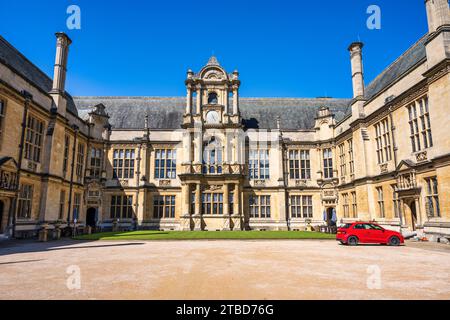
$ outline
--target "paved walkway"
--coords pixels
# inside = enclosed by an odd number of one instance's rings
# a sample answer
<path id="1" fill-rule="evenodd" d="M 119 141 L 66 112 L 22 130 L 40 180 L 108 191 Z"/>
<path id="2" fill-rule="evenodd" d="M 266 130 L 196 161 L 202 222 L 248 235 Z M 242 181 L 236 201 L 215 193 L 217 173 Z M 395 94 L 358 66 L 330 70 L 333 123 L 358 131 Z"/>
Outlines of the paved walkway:
<path id="1" fill-rule="evenodd" d="M 67 240 L 47 243 L 29 242 L 18 242 L 0 243 L 0 299 L 423 299 L 450 299 L 450 254 L 449 245 L 410 243 L 403 247 L 371 246 L 350 247 L 339 245 L 334 241 L 284 241 L 175 241 L 153 242 L 134 241 L 126 242 L 79 242 Z"/>

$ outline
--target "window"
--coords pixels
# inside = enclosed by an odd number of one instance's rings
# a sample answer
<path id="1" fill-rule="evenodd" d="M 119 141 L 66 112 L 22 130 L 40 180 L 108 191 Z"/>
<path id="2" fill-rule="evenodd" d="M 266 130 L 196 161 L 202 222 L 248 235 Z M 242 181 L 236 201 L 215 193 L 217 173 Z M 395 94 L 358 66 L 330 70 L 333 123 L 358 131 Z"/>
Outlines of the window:
<path id="1" fill-rule="evenodd" d="M 210 94 L 209 92 L 208 99 L 208 104 L 218 104 L 218 97 L 217 93 L 213 92 L 211 92 Z"/>
<path id="2" fill-rule="evenodd" d="M 309 150 L 289 150 L 289 165 L 290 179 L 298 179 L 311 180 L 310 154 Z"/>
<path id="3" fill-rule="evenodd" d="M 202 214 L 207 215 L 223 215 L 223 194 L 221 193 L 202 193 Z"/>
<path id="4" fill-rule="evenodd" d="M 35 162 L 40 162 L 41 151 L 43 139 L 43 134 L 44 126 L 43 122 L 38 120 L 32 116 L 30 114 L 27 119 L 26 129 L 25 144 L 25 148 L 24 153 L 25 159 Z"/>
<path id="5" fill-rule="evenodd" d="M 313 214 L 312 207 L 312 196 L 291 196 L 290 199 L 290 206 L 291 218 L 312 218 Z"/>
<path id="6" fill-rule="evenodd" d="M 352 204 L 352 216 L 353 218 L 357 218 L 358 217 L 357 206 L 357 201 L 356 192 L 351 192 Z"/>
<path id="7" fill-rule="evenodd" d="M 63 219 L 64 215 L 65 206 L 66 196 L 65 190 L 61 190 L 60 193 L 59 208 L 59 212 L 58 219 L 61 220 Z"/>
<path id="8" fill-rule="evenodd" d="M 100 195 L 100 191 L 98 190 L 89 190 L 88 193 L 88 197 L 92 198 L 99 197 Z"/>
<path id="9" fill-rule="evenodd" d="M 424 97 L 413 103 L 407 107 L 408 109 L 410 130 L 410 139 L 412 147 L 412 151 L 416 152 L 433 146 L 433 141 L 432 136 L 430 119 L 429 112 L 428 97 Z"/>
<path id="10" fill-rule="evenodd" d="M 5 101 L 0 99 L 0 140 L 3 136 L 4 129 L 6 105 Z"/>
<path id="11" fill-rule="evenodd" d="M 133 196 L 119 195 L 117 196 L 113 196 L 111 197 L 111 201 L 110 214 L 112 219 L 130 219 L 132 218 L 133 208 Z"/>
<path id="12" fill-rule="evenodd" d="M 250 210 L 250 218 L 269 218 L 271 217 L 270 196 L 250 196 L 249 200 Z"/>
<path id="13" fill-rule="evenodd" d="M 234 213 L 234 192 L 230 192 L 229 195 L 229 215 L 233 215 Z"/>
<path id="14" fill-rule="evenodd" d="M 349 218 L 349 197 L 348 193 L 344 193 L 343 195 L 342 193 L 343 203 L 343 208 L 344 218 Z"/>
<path id="15" fill-rule="evenodd" d="M 439 217 L 441 216 L 440 212 L 440 208 L 438 192 L 438 182 L 436 177 L 433 177 L 425 179 L 427 186 L 426 195 L 427 213 L 429 217 Z"/>
<path id="16" fill-rule="evenodd" d="M 212 138 L 208 145 L 205 146 L 203 156 L 203 174 L 222 174 L 222 147 L 219 142 Z"/>
<path id="17" fill-rule="evenodd" d="M 81 180 L 83 177 L 83 173 L 84 155 L 85 149 L 84 144 L 80 143 L 78 145 L 76 163 L 76 174 L 78 181 L 82 181 Z"/>
<path id="18" fill-rule="evenodd" d="M 378 164 L 381 164 L 391 160 L 391 146 L 390 135 L 389 124 L 388 118 L 384 119 L 375 125 L 376 139 L 376 149 Z"/>
<path id="19" fill-rule="evenodd" d="M 155 179 L 176 179 L 176 150 L 166 149 L 157 149 L 155 152 Z"/>
<path id="20" fill-rule="evenodd" d="M 63 167 L 63 174 L 66 175 L 68 167 L 69 156 L 70 140 L 70 139 L 68 135 L 65 136 L 64 149 Z"/>
<path id="21" fill-rule="evenodd" d="M 347 174 L 346 161 L 346 155 L 345 144 L 343 143 L 341 144 L 340 144 L 338 148 L 339 148 L 340 169 L 340 173 L 341 177 L 345 176 Z"/>
<path id="22" fill-rule="evenodd" d="M 401 203 L 398 197 L 398 193 L 396 191 L 397 187 L 395 183 L 394 185 L 391 186 L 392 192 L 393 206 L 394 218 L 398 218 L 400 217 Z"/>
<path id="23" fill-rule="evenodd" d="M 74 193 L 74 197 L 73 212 L 73 217 L 74 221 L 75 219 L 79 220 L 80 209 L 81 203 L 81 194 L 79 193 Z"/>
<path id="24" fill-rule="evenodd" d="M 113 179 L 131 179 L 134 177 L 135 149 L 114 149 L 113 154 Z"/>
<path id="25" fill-rule="evenodd" d="M 154 199 L 154 217 L 157 218 L 175 218 L 175 196 L 173 195 L 167 195 L 163 196 L 155 196 Z"/>
<path id="26" fill-rule="evenodd" d="M 27 219 L 31 219 L 32 213 L 33 186 L 32 185 L 22 184 L 20 187 L 18 198 L 18 218 Z"/>
<path id="27" fill-rule="evenodd" d="M 101 177 L 102 157 L 102 150 L 98 148 L 92 148 L 91 151 L 90 170 L 90 176 L 94 178 L 99 178 Z"/>
<path id="28" fill-rule="evenodd" d="M 258 179 L 265 180 L 270 178 L 269 169 L 269 150 L 265 149 L 249 149 L 249 180 Z"/>
<path id="29" fill-rule="evenodd" d="M 349 165 L 350 175 L 353 175 L 354 173 L 354 162 L 353 145 L 353 139 L 350 139 L 346 142 L 348 143 L 348 147 Z"/>
<path id="30" fill-rule="evenodd" d="M 384 198 L 383 192 L 383 188 L 381 187 L 377 187 L 376 189 L 378 197 L 378 213 L 380 218 L 385 218 Z"/>
<path id="31" fill-rule="evenodd" d="M 327 179 L 333 178 L 333 169 L 332 150 L 329 148 L 323 150 L 323 156 L 324 178 Z"/>

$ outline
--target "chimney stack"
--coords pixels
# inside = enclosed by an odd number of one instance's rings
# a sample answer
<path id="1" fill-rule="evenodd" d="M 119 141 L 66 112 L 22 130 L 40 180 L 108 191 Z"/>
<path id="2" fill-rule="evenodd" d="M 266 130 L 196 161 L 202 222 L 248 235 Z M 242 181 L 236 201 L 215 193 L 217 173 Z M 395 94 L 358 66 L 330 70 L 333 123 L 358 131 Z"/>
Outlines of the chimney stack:
<path id="1" fill-rule="evenodd" d="M 364 98 L 364 81 L 363 70 L 362 53 L 363 43 L 359 42 L 355 42 L 350 45 L 348 50 L 350 51 L 351 59 L 352 78 L 353 90 L 354 95 L 353 98 Z"/>
<path id="2" fill-rule="evenodd" d="M 441 27 L 445 25 L 450 26 L 450 12 L 449 7 L 448 0 L 425 0 L 427 15 L 428 20 L 429 32 L 430 34 L 437 31 Z"/>
<path id="3" fill-rule="evenodd" d="M 56 55 L 54 69 L 53 85 L 52 89 L 52 93 L 65 93 L 65 84 L 67 68 L 67 64 L 69 47 L 72 42 L 70 38 L 66 34 L 62 32 L 55 33 L 57 40 L 56 51 Z"/>

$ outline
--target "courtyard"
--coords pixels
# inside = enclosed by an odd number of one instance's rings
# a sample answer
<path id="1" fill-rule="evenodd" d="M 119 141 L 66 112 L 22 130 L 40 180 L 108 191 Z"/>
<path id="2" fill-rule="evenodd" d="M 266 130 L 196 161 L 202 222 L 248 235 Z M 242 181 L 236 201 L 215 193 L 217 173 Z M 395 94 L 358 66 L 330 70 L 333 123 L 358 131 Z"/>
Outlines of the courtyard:
<path id="1" fill-rule="evenodd" d="M 408 242 L 402 247 L 372 246 L 347 247 L 330 240 L 226 240 L 147 241 L 139 240 L 91 241 L 62 240 L 42 243 L 31 241 L 0 242 L 0 299 L 450 299 L 450 246 L 441 244 Z"/>

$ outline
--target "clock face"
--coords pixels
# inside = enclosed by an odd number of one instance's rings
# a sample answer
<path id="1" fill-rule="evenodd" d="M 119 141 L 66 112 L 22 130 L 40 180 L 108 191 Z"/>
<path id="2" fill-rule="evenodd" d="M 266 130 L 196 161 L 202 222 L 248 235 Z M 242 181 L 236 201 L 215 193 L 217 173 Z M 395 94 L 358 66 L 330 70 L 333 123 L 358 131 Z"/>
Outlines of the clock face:
<path id="1" fill-rule="evenodd" d="M 217 111 L 209 111 L 206 116 L 206 121 L 207 123 L 216 124 L 220 122 L 219 115 Z"/>

